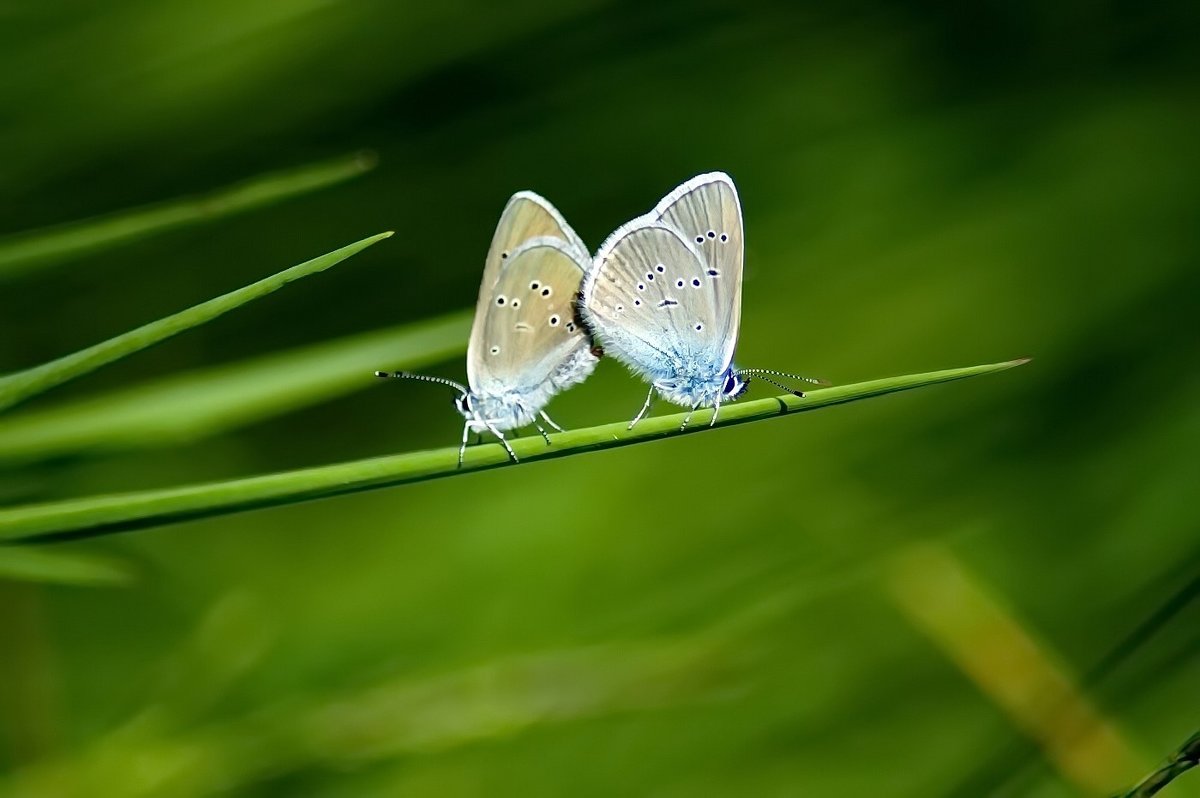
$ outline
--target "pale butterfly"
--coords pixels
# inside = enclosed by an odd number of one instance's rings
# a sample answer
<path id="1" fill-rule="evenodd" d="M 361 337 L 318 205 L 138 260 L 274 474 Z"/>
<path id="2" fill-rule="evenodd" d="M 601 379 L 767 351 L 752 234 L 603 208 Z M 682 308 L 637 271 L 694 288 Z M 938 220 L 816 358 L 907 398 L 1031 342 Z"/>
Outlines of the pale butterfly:
<path id="1" fill-rule="evenodd" d="M 445 384 L 460 392 L 454 407 L 466 419 L 458 461 L 461 466 L 470 433 L 492 432 L 504 446 L 512 460 L 518 460 L 503 433 L 533 423 L 549 445 L 549 437 L 538 421 L 539 417 L 556 430 L 563 431 L 543 410 L 547 403 L 556 394 L 588 378 L 602 353 L 576 314 L 575 302 L 584 274 L 591 261 L 587 248 L 557 210 L 546 200 L 533 192 L 523 191 L 513 195 L 502 213 L 488 252 L 467 353 L 468 387 L 448 379 L 400 372 L 376 372 L 376 376 L 409 378 Z"/>
<path id="2" fill-rule="evenodd" d="M 601 246 L 584 281 L 580 306 L 583 319 L 604 345 L 606 350 L 651 384 L 644 405 L 629 425 L 630 429 L 648 412 L 655 391 L 670 402 L 690 408 L 681 430 L 699 407 L 714 407 L 711 423 L 715 423 L 722 402 L 735 400 L 747 390 L 751 375 L 772 375 L 822 384 L 820 380 L 764 369 L 737 369 L 732 362 L 739 331 L 743 262 L 743 227 L 739 198 L 731 178 L 721 171 L 696 176 L 667 194 L 652 211 L 621 226 Z M 799 396 L 805 395 L 763 376 L 764 380 Z"/>

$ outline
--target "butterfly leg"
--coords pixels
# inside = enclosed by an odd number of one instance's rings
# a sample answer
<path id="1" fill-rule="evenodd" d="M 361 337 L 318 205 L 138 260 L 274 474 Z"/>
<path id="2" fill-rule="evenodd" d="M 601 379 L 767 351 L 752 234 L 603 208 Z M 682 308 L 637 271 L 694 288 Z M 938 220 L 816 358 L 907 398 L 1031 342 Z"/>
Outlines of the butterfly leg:
<path id="1" fill-rule="evenodd" d="M 693 415 L 698 408 L 700 403 L 696 403 L 698 404 L 692 406 L 685 418 L 680 427 L 680 432 L 683 432 L 687 427 Z"/>
<path id="2" fill-rule="evenodd" d="M 718 417 L 719 411 L 721 404 L 721 394 L 718 393 L 715 400 L 713 414 L 711 418 L 709 426 L 713 427 Z"/>
<path id="3" fill-rule="evenodd" d="M 539 424 L 535 420 L 534 425 L 543 438 L 547 445 L 547 446 L 551 446 L 551 442 L 549 437 L 545 429 Z"/>
<path id="4" fill-rule="evenodd" d="M 539 414 L 544 421 L 552 428 L 559 432 L 564 432 L 565 430 L 555 422 L 543 411 L 539 411 Z"/>
<path id="5" fill-rule="evenodd" d="M 655 388 L 652 384 L 651 386 L 643 406 L 639 412 L 629 424 L 627 429 L 632 430 L 635 425 L 643 418 L 650 408 Z"/>
<path id="6" fill-rule="evenodd" d="M 503 434 L 493 426 L 490 422 L 484 421 L 484 422 L 488 429 L 500 442 L 503 445 L 509 456 L 514 462 L 519 462 L 519 458 L 518 458 Z"/>
<path id="7" fill-rule="evenodd" d="M 464 427 L 462 438 L 462 442 L 460 447 L 458 459 L 458 467 L 461 468 L 462 466 L 469 438 L 471 427 L 469 422 Z"/>

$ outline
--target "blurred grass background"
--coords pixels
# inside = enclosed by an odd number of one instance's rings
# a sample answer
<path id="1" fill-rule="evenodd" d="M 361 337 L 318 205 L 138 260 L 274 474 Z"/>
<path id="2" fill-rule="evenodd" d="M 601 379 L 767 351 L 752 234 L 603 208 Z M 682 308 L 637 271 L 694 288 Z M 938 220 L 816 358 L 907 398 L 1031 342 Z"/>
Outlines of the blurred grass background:
<path id="1" fill-rule="evenodd" d="M 201 429 L 0 457 L 0 502 L 12 504 L 229 477 L 455 443 L 461 427 L 445 393 L 419 386 L 351 384 L 321 356 L 386 340 L 386 329 L 470 307 L 496 218 L 511 192 L 528 187 L 550 198 L 591 246 L 695 172 L 724 168 L 739 182 L 749 242 L 740 364 L 803 371 L 841 382 L 1031 355 L 1035 363 L 998 377 L 659 444 L 57 547 L 67 565 L 11 553 L 0 588 L 0 794 L 7 796 L 784 795 L 856 796 L 1101 795 L 1133 781 L 1199 726 L 1200 608 L 1191 600 L 1200 566 L 1198 338 L 1197 11 L 1193 4 L 1061 3 L 645 3 L 178 2 L 54 0 L 0 5 L 0 233 L 16 233 L 199 193 L 368 148 L 380 159 L 370 174 L 267 206 L 14 273 L 0 280 L 0 373 L 34 366 L 384 229 L 397 235 L 333 269 L 5 415 L 5 436 L 45 413 L 86 428 L 91 414 L 177 385 L 204 387 L 258 362 L 338 385 Z M 568 428 L 632 417 L 644 394 L 614 362 L 555 402 L 550 412 Z M 1121 643 L 1168 606 L 1162 629 Z M 1186 776 L 1163 794 L 1200 796 Z M 431 367 L 461 380 L 460 357 Z"/>

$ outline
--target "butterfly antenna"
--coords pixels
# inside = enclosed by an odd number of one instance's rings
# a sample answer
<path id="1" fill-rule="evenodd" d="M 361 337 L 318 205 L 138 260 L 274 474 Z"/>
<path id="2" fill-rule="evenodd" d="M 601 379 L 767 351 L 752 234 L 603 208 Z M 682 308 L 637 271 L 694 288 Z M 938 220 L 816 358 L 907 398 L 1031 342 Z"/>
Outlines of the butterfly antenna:
<path id="1" fill-rule="evenodd" d="M 822 386 L 829 386 L 833 383 L 823 379 L 808 377 L 780 371 L 768 369 L 754 368 L 756 369 L 745 369 L 738 372 L 741 375 L 767 374 L 784 378 L 801 381 Z"/>
<path id="2" fill-rule="evenodd" d="M 788 393 L 801 398 L 805 398 L 805 393 L 802 391 L 794 389 L 768 377 L 759 375 L 755 378 L 762 380 L 782 389 Z"/>
<path id="3" fill-rule="evenodd" d="M 375 371 L 375 376 L 379 378 L 388 378 L 411 379 L 445 385 L 454 389 L 463 394 L 469 393 L 468 389 L 455 381 L 440 377 L 429 376 L 400 371 L 396 372 Z"/>
<path id="4" fill-rule="evenodd" d="M 738 376 L 751 376 L 756 377 L 800 398 L 805 398 L 805 393 L 790 387 L 765 375 L 779 376 L 784 378 L 798 380 L 819 385 L 830 385 L 829 381 L 768 369 L 745 369 L 738 372 Z"/>

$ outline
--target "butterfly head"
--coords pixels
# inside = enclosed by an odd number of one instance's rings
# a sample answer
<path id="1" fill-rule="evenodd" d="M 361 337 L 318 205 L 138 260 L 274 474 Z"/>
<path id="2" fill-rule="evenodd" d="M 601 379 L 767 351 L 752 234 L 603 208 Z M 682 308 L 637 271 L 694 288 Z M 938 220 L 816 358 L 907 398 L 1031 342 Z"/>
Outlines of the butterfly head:
<path id="1" fill-rule="evenodd" d="M 748 390 L 750 380 L 737 371 L 730 369 L 726 374 L 724 382 L 722 386 L 721 393 L 724 400 L 732 400 L 738 398 Z"/>
<path id="2" fill-rule="evenodd" d="M 464 392 L 453 399 L 455 408 L 463 417 L 469 419 L 473 417 L 475 413 L 472 407 L 470 393 Z"/>

